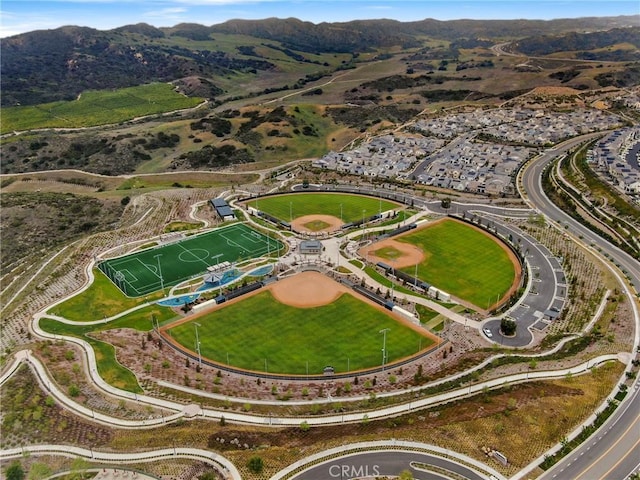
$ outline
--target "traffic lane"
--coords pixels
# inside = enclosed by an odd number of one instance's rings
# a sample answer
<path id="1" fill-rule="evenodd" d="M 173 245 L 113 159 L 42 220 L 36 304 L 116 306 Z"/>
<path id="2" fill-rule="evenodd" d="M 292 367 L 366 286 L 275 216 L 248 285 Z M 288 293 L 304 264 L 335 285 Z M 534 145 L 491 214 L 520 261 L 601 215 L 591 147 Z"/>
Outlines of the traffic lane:
<path id="1" fill-rule="evenodd" d="M 628 478 L 634 473 L 640 472 L 640 438 L 634 448 L 630 450 L 626 457 L 622 458 L 615 467 L 604 477 L 608 479 Z"/>
<path id="2" fill-rule="evenodd" d="M 441 457 L 420 452 L 386 451 L 374 451 L 336 459 L 326 463 L 318 465 L 293 477 L 296 480 L 330 480 L 334 479 L 347 480 L 362 477 L 391 476 L 398 475 L 404 470 L 410 470 L 416 480 L 442 479 L 442 476 L 433 473 L 415 469 L 411 465 L 411 461 L 431 465 L 451 471 L 464 479 L 473 480 L 485 480 L 486 477 L 465 466 Z"/>
<path id="3" fill-rule="evenodd" d="M 541 479 L 568 478 L 576 480 L 590 480 L 594 478 L 609 480 L 624 479 L 632 470 L 640 458 L 640 392 L 637 381 L 630 392 L 629 401 L 616 411 L 606 426 L 606 430 L 602 430 L 588 439 L 569 455 L 542 476 Z M 627 474 L 619 474 L 628 468 Z"/>

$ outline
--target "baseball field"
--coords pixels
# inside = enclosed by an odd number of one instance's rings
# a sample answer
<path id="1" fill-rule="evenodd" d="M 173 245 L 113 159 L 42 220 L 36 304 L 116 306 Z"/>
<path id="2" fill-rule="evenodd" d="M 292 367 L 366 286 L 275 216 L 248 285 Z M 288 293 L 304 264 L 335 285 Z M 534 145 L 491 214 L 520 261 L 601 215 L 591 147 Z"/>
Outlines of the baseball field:
<path id="1" fill-rule="evenodd" d="M 265 290 L 197 317 L 188 319 L 168 329 L 167 333 L 176 342 L 192 352 L 196 352 L 196 327 L 202 358 L 252 371 L 284 374 L 321 375 L 325 366 L 332 366 L 337 373 L 375 367 L 382 365 L 382 347 L 386 348 L 386 363 L 410 356 L 433 345 L 436 341 L 426 331 L 422 331 L 392 316 L 385 310 L 357 297 L 344 287 L 318 273 L 307 272 L 276 283 L 277 291 Z M 312 288 L 318 292 L 317 296 L 310 295 Z M 310 306 L 304 307 L 306 297 Z M 381 333 L 387 329 L 386 336 Z"/>
<path id="2" fill-rule="evenodd" d="M 319 193 L 311 192 L 293 194 L 269 196 L 249 201 L 247 205 L 269 214 L 281 220 L 289 222 L 301 217 L 313 215 L 328 215 L 338 218 L 344 223 L 349 223 L 383 212 L 391 210 L 398 210 L 404 208 L 401 204 L 374 197 L 359 195 L 353 195 L 341 193 Z"/>
<path id="3" fill-rule="evenodd" d="M 488 308 L 509 293 L 513 288 L 522 271 L 515 256 L 508 247 L 484 231 L 464 223 L 449 219 L 445 219 L 400 236 L 373 244 L 368 251 L 371 258 L 377 258 L 411 275 L 417 273 L 419 278 L 461 299 L 465 300 L 482 309 Z M 417 248 L 420 254 L 412 257 L 414 261 L 404 262 L 413 253 L 406 247 Z"/>

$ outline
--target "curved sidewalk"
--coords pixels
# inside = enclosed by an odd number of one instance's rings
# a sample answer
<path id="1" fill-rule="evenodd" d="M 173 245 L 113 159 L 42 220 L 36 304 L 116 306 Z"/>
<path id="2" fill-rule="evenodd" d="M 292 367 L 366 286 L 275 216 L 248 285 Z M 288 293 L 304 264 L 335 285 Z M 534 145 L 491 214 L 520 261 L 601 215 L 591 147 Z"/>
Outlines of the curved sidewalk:
<path id="1" fill-rule="evenodd" d="M 34 445 L 0 451 L 0 459 L 6 460 L 16 458 L 21 458 L 27 455 L 51 455 L 64 456 L 72 458 L 85 458 L 97 462 L 112 463 L 117 464 L 137 462 L 149 462 L 161 460 L 167 458 L 182 458 L 198 460 L 209 464 L 219 469 L 226 479 L 243 480 L 235 465 L 224 457 L 216 453 L 200 449 L 175 447 L 136 453 L 120 453 L 106 452 L 67 445 Z"/>
<path id="2" fill-rule="evenodd" d="M 76 402 L 69 397 L 54 383 L 49 380 L 44 365 L 27 351 L 19 351 L 15 361 L 26 361 L 30 365 L 39 381 L 59 403 L 75 413 L 88 419 L 114 427 L 133 429 L 138 428 L 149 428 L 162 425 L 186 416 L 194 416 L 193 409 L 196 415 L 206 419 L 218 420 L 223 416 L 227 421 L 244 424 L 278 426 L 297 426 L 304 422 L 311 426 L 316 426 L 346 423 L 357 423 L 365 419 L 371 420 L 397 416 L 416 410 L 464 398 L 481 392 L 487 389 L 492 389 L 533 380 L 546 380 L 560 378 L 569 375 L 580 375 L 603 363 L 620 359 L 617 355 L 603 355 L 576 366 L 567 369 L 547 371 L 537 371 L 511 375 L 467 386 L 439 394 L 376 410 L 321 416 L 302 416 L 290 417 L 262 416 L 245 413 L 232 412 L 185 405 L 144 395 L 139 395 L 117 389 L 109 385 L 108 393 L 144 404 L 175 411 L 171 416 L 141 420 L 131 420 L 114 417 L 94 411 Z M 4 382 L 11 376 L 3 375 Z M 190 415 L 185 412 L 188 408 Z"/>

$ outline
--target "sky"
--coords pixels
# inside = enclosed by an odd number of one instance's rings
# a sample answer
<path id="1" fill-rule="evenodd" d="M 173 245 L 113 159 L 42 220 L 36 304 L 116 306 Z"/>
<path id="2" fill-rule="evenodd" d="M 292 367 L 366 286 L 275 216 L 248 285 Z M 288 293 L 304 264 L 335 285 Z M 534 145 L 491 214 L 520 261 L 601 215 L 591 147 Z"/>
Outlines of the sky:
<path id="1" fill-rule="evenodd" d="M 535 19 L 574 18 L 592 16 L 640 15 L 640 2 L 636 0 L 100 0 L 2 0 L 0 4 L 0 38 L 35 30 L 53 29 L 66 25 L 86 26 L 102 30 L 143 22 L 158 27 L 167 27 L 186 22 L 210 26 L 232 19 L 259 19 L 271 17 L 287 18 L 294 17 L 315 23 L 326 22 L 339 22 L 360 19 L 388 18 L 403 21 L 412 21 L 432 18 L 440 20 L 464 19 Z"/>

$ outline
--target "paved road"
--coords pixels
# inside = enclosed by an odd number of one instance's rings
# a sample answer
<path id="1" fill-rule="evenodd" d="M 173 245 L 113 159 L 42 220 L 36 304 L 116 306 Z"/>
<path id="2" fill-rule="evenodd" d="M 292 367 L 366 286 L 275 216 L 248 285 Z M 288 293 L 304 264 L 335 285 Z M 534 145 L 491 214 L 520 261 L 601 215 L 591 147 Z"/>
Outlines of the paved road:
<path id="1" fill-rule="evenodd" d="M 640 410 L 639 379 L 635 380 L 631 392 L 623 404 L 605 424 L 601 430 L 570 455 L 562 460 L 540 478 L 545 480 L 554 479 L 623 479 L 638 469 L 640 458 L 639 446 L 640 442 Z M 574 220 L 553 204 L 544 194 L 541 184 L 542 172 L 557 156 L 576 146 L 587 138 L 594 138 L 598 135 L 591 135 L 568 141 L 534 161 L 523 173 L 522 180 L 528 201 L 549 218 L 568 226 L 570 233 L 583 239 L 584 243 L 608 253 L 611 259 L 627 273 L 635 291 L 626 291 L 629 297 L 633 296 L 640 286 L 640 263 L 627 254 L 600 237 Z M 634 314 L 638 328 L 638 311 L 636 302 L 631 302 L 634 309 Z M 634 348 L 638 346 L 639 333 L 636 327 L 634 343 Z"/>
<path id="2" fill-rule="evenodd" d="M 352 456 L 339 458 L 313 467 L 293 477 L 293 480 L 345 480 L 353 478 L 387 476 L 397 475 L 404 470 L 410 470 L 416 480 L 423 480 L 440 479 L 449 477 L 417 469 L 412 466 L 412 462 L 422 463 L 445 469 L 469 480 L 485 480 L 487 477 L 472 469 L 459 463 L 431 454 L 419 452 L 391 451 L 375 451 Z"/>
<path id="3" fill-rule="evenodd" d="M 559 465 L 540 478 L 549 479 L 558 479 L 589 480 L 594 478 L 603 479 L 624 479 L 632 472 L 637 470 L 640 463 L 640 412 L 639 389 L 635 389 L 631 395 L 635 396 L 620 411 L 613 420 L 611 426 L 607 426 L 564 459 Z"/>
<path id="4" fill-rule="evenodd" d="M 565 152 L 581 143 L 587 138 L 594 138 L 599 135 L 593 134 L 565 142 L 552 151 L 548 151 L 526 169 L 522 175 L 522 179 L 528 202 L 536 209 L 555 222 L 561 221 L 563 225 L 569 225 L 568 232 L 577 237 L 582 237 L 582 242 L 607 252 L 623 270 L 628 272 L 636 292 L 640 291 L 640 264 L 637 260 L 602 238 L 567 215 L 547 198 L 542 189 L 541 179 L 544 169 L 556 158 Z"/>

